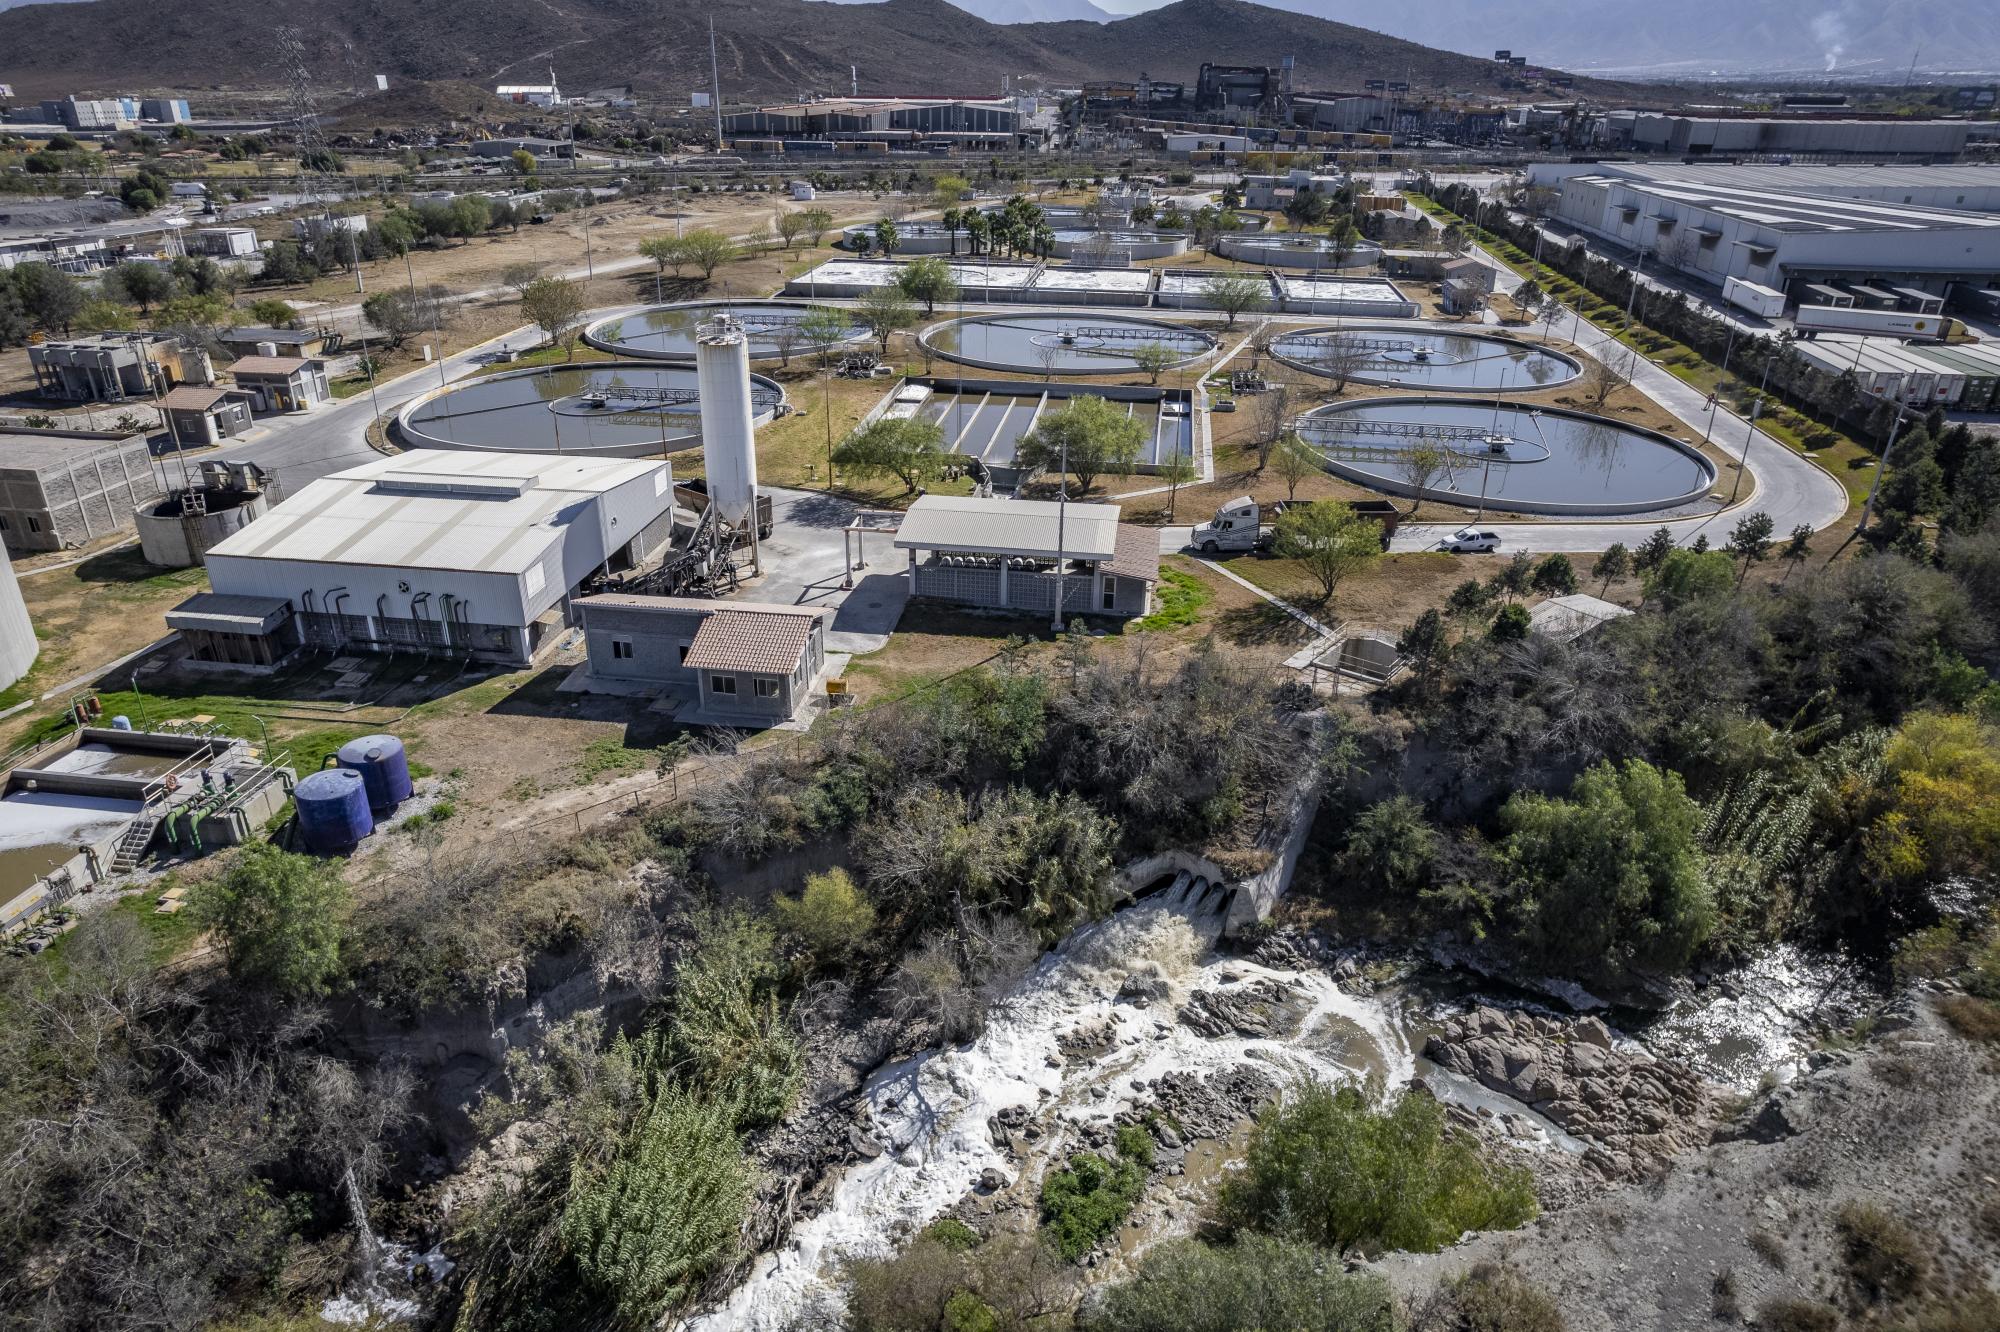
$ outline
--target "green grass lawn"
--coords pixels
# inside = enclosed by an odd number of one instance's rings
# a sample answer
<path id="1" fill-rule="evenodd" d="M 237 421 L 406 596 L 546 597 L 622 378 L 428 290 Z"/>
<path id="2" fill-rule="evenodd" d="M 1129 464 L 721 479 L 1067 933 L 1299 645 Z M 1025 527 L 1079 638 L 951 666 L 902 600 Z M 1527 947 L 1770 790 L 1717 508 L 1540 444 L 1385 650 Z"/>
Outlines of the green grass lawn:
<path id="1" fill-rule="evenodd" d="M 1156 593 L 1157 609 L 1151 614 L 1134 622 L 1135 627 L 1142 630 L 1159 630 L 1190 626 L 1198 622 L 1202 610 L 1213 597 L 1208 587 L 1192 575 L 1170 568 L 1163 568 Z"/>

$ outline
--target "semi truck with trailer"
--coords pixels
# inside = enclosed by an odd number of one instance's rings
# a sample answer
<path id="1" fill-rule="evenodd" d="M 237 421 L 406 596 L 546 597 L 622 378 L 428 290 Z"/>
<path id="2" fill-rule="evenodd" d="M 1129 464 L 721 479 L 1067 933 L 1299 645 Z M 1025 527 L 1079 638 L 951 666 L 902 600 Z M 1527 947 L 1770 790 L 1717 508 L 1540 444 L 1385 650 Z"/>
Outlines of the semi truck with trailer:
<path id="1" fill-rule="evenodd" d="M 1822 333 L 1837 333 L 1940 342 L 1948 340 L 1958 327 L 1957 321 L 1946 316 L 1899 311 L 1801 305 L 1794 319 L 1795 330 L 1800 337 L 1810 338 Z"/>

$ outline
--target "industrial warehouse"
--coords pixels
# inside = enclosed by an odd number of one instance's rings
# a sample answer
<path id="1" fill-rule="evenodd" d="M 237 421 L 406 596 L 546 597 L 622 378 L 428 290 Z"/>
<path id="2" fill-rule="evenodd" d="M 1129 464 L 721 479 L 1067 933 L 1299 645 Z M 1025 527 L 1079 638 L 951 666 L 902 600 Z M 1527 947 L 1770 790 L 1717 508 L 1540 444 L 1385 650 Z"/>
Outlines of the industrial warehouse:
<path id="1" fill-rule="evenodd" d="M 423 450 L 362 464 L 314 482 L 205 553 L 212 591 L 194 595 L 167 616 L 198 661 L 269 666 L 302 646 L 327 651 L 376 648 L 447 652 L 518 665 L 530 663 L 568 621 L 568 599 L 586 580 L 645 560 L 668 540 L 672 522 L 672 471 L 665 463 Z"/>
<path id="2" fill-rule="evenodd" d="M 1799 166 L 1653 166 L 1626 164 L 1564 164 L 1532 168 L 1529 182 L 1557 190 L 1551 219 L 1718 287 L 1732 277 L 1781 291 L 1798 304 L 1820 303 L 1806 292 L 1811 285 L 1848 279 L 1911 287 L 1941 297 L 2000 283 L 2000 167 L 1826 168 Z"/>

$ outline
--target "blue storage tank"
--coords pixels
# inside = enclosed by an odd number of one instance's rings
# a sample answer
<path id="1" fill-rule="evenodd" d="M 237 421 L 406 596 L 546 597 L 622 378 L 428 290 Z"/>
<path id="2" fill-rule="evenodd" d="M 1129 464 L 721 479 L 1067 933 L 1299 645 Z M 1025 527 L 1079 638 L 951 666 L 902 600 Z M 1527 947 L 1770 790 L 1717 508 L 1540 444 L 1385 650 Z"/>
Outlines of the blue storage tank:
<path id="1" fill-rule="evenodd" d="M 338 767 L 358 772 L 363 778 L 370 808 L 377 813 L 391 812 L 413 792 L 404 746 L 392 735 L 379 734 L 359 738 L 341 746 L 336 755 Z"/>
<path id="2" fill-rule="evenodd" d="M 361 774 L 351 769 L 336 767 L 313 772 L 298 782 L 293 793 L 301 833 L 308 849 L 317 852 L 347 851 L 373 831 L 374 823 L 369 807 L 366 784 Z"/>

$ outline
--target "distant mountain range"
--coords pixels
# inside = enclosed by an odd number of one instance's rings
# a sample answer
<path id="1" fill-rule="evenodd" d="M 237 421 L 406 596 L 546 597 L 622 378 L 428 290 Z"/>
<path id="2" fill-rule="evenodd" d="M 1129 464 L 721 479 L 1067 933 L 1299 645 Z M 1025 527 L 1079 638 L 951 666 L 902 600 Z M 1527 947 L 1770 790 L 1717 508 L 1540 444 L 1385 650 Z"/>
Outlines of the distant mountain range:
<path id="1" fill-rule="evenodd" d="M 1274 0 L 1283 7 L 1337 21 L 1359 24 L 1420 43 L 1476 55 L 1506 48 L 1536 63 L 1571 70 L 1697 77 L 1715 73 L 1783 72 L 1874 79 L 1906 76 L 1914 56 L 1919 73 L 1959 74 L 2000 72 L 2000 0 L 1686 0 L 1668 5 L 1646 0 L 1430 0 L 1408 5 L 1384 5 L 1375 0 Z M 1102 0 L 1106 7 L 1128 13 L 1152 7 L 1148 0 Z"/>
<path id="2" fill-rule="evenodd" d="M 351 86 L 358 77 L 477 83 L 539 81 L 551 62 L 565 88 L 629 85 L 678 99 L 710 86 L 708 24 L 714 20 L 725 99 L 789 99 L 804 93 L 846 92 L 853 66 L 863 93 L 998 94 L 1005 78 L 1071 85 L 1090 78 L 1194 78 L 1200 63 L 1273 64 L 1289 53 L 1301 87 L 1351 87 L 1368 77 L 1408 78 L 1418 87 L 1477 91 L 1498 89 L 1491 63 L 1302 14 L 1230 0 L 1184 0 L 1113 22 L 1066 21 L 995 25 L 943 0 L 897 0 L 849 5 L 780 0 L 356 0 L 337 6 L 315 0 L 92 0 L 20 6 L 7 15 L 0 74 L 24 98 L 65 92 L 279 86 L 284 77 L 271 35 L 282 25 L 298 26 L 322 83 Z M 1076 5 L 1084 0 L 1029 0 L 1029 4 Z"/>

